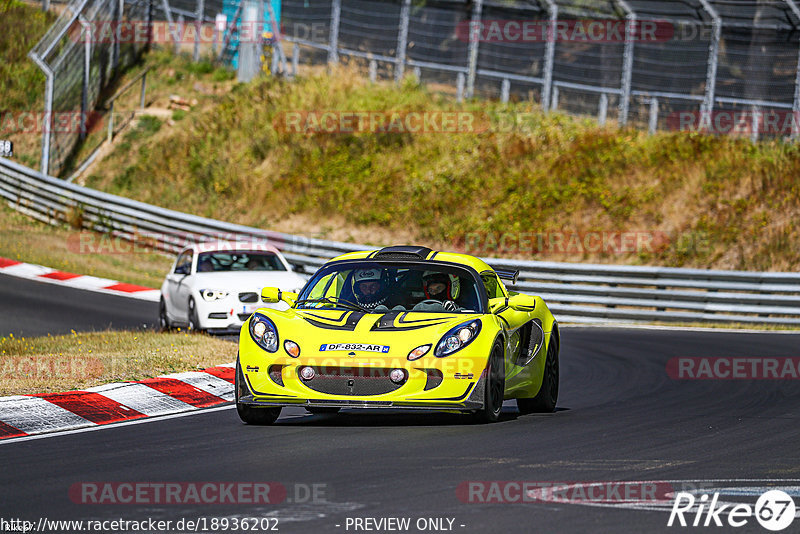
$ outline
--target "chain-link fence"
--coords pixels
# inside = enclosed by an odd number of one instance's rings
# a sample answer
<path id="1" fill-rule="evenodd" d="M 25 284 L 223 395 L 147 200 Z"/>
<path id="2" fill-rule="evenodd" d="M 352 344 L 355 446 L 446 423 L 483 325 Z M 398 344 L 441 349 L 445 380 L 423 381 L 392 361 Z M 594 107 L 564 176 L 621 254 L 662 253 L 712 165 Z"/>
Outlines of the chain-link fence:
<path id="1" fill-rule="evenodd" d="M 290 71 L 281 45 L 273 48 L 284 72 L 295 73 L 299 64 L 314 65 L 345 61 L 362 64 L 371 77 L 399 80 L 409 72 L 460 100 L 474 96 L 537 102 L 545 111 L 555 109 L 649 129 L 698 130 L 720 133 L 745 133 L 755 140 L 763 135 L 797 138 L 800 112 L 800 11 L 793 0 L 284 0 L 279 4 L 282 40 L 292 44 Z M 211 26 L 213 34 L 196 31 L 193 36 L 193 56 L 198 59 L 201 45 L 210 41 L 214 57 L 230 60 L 237 53 L 231 46 L 243 33 L 243 0 L 73 0 L 30 55 L 47 75 L 46 111 L 82 111 L 81 120 L 97 105 L 101 92 L 119 69 L 129 65 L 153 39 L 151 22 L 164 21 L 169 29 L 161 34 L 179 50 L 187 45 L 186 26 Z M 59 169 L 85 130 L 51 130 L 43 136 L 42 171 Z M 89 26 L 96 32 L 99 24 L 136 20 L 148 27 L 147 39 L 85 39 Z M 265 4 L 258 11 L 267 20 L 276 15 Z"/>
<path id="2" fill-rule="evenodd" d="M 719 133 L 746 132 L 751 136 L 796 136 L 799 105 L 800 14 L 794 0 L 419 0 L 283 0 L 283 26 L 286 39 L 303 47 L 301 62 L 337 61 L 344 57 L 367 63 L 371 76 L 401 77 L 410 68 L 425 82 L 451 88 L 458 98 L 474 96 L 536 101 L 544 108 L 596 116 L 602 124 L 608 119 L 649 129 L 697 129 Z"/>

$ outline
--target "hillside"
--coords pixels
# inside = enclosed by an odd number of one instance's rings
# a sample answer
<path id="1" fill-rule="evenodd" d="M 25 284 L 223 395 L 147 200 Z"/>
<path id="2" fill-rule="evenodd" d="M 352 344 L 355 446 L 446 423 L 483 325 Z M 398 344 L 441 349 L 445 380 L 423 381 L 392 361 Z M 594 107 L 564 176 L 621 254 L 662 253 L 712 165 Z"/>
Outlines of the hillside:
<path id="1" fill-rule="evenodd" d="M 668 132 L 650 136 L 640 131 L 597 126 L 595 122 L 557 114 L 543 115 L 526 102 L 504 104 L 480 101 L 457 104 L 408 80 L 401 88 L 388 83 L 371 84 L 356 73 L 344 69 L 333 76 L 309 75 L 292 82 L 267 77 L 213 96 L 214 101 L 169 126 L 153 118 L 129 133 L 111 154 L 92 168 L 87 185 L 167 207 L 259 227 L 372 244 L 409 241 L 476 253 L 534 259 L 765 270 L 793 270 L 800 267 L 798 219 L 800 214 L 800 148 L 780 141 L 752 144 L 746 139 Z M 317 123 L 321 111 L 358 112 L 421 113 L 429 118 L 445 112 L 464 112 L 474 120 L 465 133 L 448 131 L 327 133 Z M 293 133 L 299 116 L 303 133 Z M 517 118 L 517 127 L 505 128 L 511 118 Z"/>

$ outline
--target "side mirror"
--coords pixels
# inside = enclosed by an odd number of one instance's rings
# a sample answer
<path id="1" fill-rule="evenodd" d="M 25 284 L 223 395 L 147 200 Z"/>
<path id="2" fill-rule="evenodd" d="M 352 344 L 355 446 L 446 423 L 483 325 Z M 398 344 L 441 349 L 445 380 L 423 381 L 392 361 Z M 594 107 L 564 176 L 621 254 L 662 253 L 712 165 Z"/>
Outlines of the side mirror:
<path id="1" fill-rule="evenodd" d="M 273 287 L 264 287 L 261 292 L 261 298 L 263 302 L 275 304 L 281 300 L 281 292 L 279 288 Z"/>
<path id="2" fill-rule="evenodd" d="M 282 292 L 279 288 L 273 287 L 264 287 L 261 292 L 261 298 L 264 303 L 277 303 L 281 301 L 285 302 L 293 307 L 298 297 L 298 293 L 288 292 Z"/>
<path id="3" fill-rule="evenodd" d="M 533 311 L 536 305 L 536 297 L 524 294 L 517 294 L 508 298 L 508 306 L 517 311 L 524 312 L 529 312 Z"/>

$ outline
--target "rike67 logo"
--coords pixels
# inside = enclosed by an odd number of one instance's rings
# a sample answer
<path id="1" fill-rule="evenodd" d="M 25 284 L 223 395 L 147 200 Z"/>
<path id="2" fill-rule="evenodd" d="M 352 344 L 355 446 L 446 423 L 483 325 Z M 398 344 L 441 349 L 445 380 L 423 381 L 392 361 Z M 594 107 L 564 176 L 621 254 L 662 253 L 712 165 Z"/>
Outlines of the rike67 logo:
<path id="1" fill-rule="evenodd" d="M 795 519 L 796 507 L 793 498 L 787 493 L 781 490 L 773 489 L 763 493 L 753 506 L 747 503 L 723 504 L 719 502 L 720 492 L 715 492 L 712 497 L 705 493 L 698 497 L 691 493 L 681 492 L 677 494 L 666 526 L 696 527 L 701 526 L 705 527 L 714 526 L 720 527 L 725 525 L 736 528 L 747 525 L 754 517 L 763 528 L 772 531 L 782 531 L 791 525 Z"/>

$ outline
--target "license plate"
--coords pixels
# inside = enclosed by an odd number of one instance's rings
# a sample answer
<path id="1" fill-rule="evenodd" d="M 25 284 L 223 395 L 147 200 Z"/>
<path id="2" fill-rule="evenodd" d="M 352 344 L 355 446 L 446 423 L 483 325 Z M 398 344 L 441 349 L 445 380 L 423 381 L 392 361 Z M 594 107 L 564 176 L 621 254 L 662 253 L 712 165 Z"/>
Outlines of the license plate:
<path id="1" fill-rule="evenodd" d="M 327 351 L 358 351 L 382 353 L 388 353 L 390 346 L 355 343 L 334 343 L 332 344 L 322 344 L 320 348 L 320 352 Z"/>

